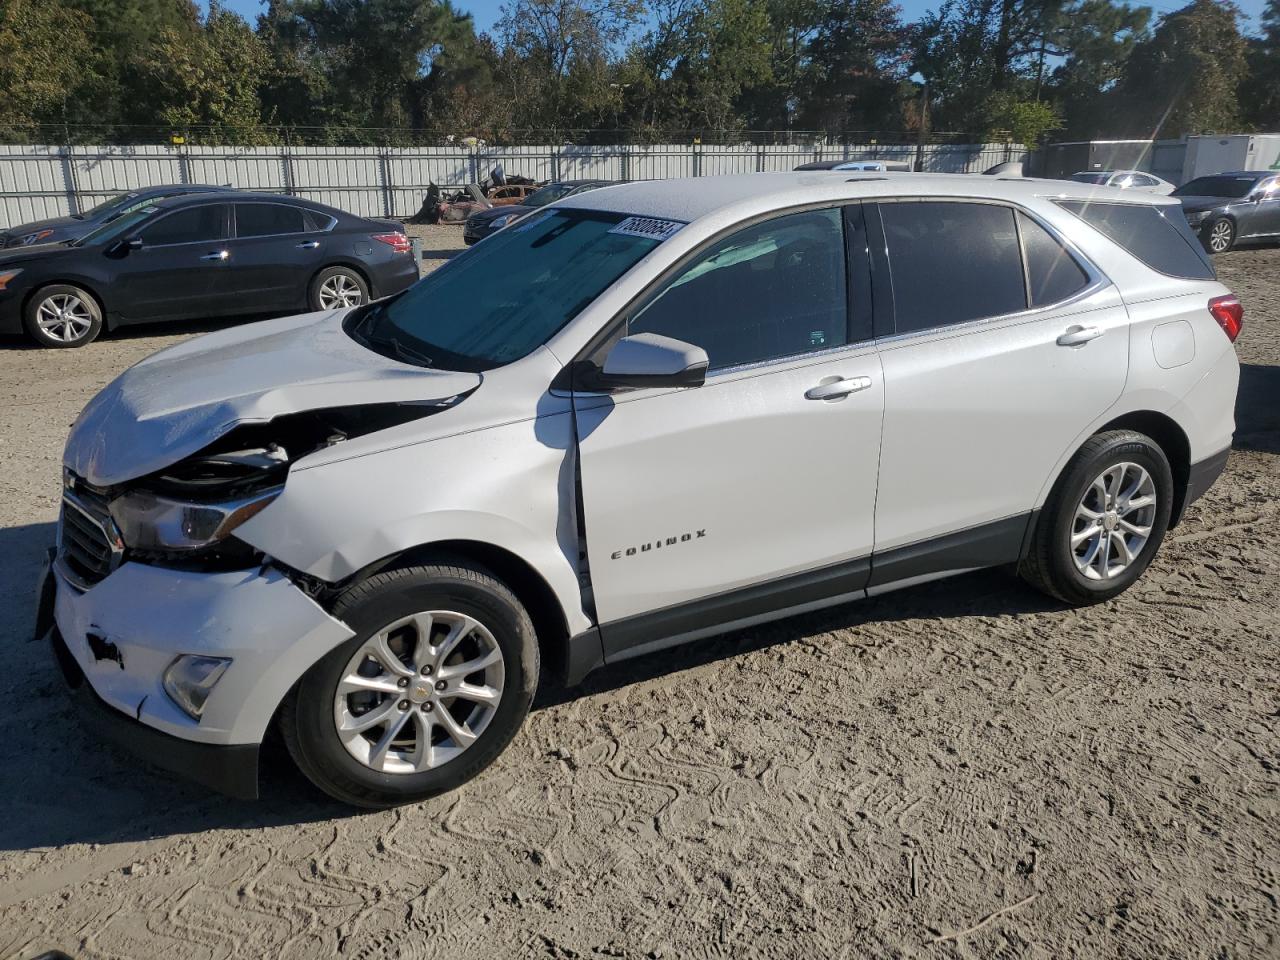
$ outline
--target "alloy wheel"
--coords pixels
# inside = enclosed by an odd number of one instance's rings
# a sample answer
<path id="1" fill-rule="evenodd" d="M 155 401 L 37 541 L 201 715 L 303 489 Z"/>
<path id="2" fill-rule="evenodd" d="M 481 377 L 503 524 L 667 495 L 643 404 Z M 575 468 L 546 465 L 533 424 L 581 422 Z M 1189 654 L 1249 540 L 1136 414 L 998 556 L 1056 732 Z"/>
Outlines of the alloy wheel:
<path id="1" fill-rule="evenodd" d="M 77 341 L 88 333 L 93 323 L 93 315 L 89 305 L 79 297 L 72 294 L 54 294 L 41 301 L 36 312 L 36 322 L 41 331 L 53 339 L 68 343 Z"/>
<path id="2" fill-rule="evenodd" d="M 1079 503 L 1073 521 L 1070 545 L 1076 568 L 1087 578 L 1093 580 L 1109 580 L 1120 574 L 1136 561 L 1150 540 L 1156 517 L 1157 498 L 1154 480 L 1146 469 L 1132 461 L 1110 466 L 1090 484 Z"/>
<path id="3" fill-rule="evenodd" d="M 1209 244 L 1212 251 L 1216 253 L 1226 252 L 1230 248 L 1233 232 L 1233 228 L 1230 222 L 1226 220 L 1221 220 L 1213 225 L 1210 233 Z"/>
<path id="4" fill-rule="evenodd" d="M 324 281 L 320 286 L 318 296 L 322 308 L 327 309 L 356 306 L 360 305 L 363 301 L 363 294 L 357 281 L 353 278 L 345 274 L 335 274 Z"/>
<path id="5" fill-rule="evenodd" d="M 494 635 L 476 619 L 453 611 L 426 611 L 401 618 L 376 631 L 350 659 L 338 683 L 334 703 L 334 721 L 338 736 L 349 754 L 365 766 L 383 773 L 419 773 L 448 763 L 472 746 L 491 723 L 503 696 L 506 663 Z"/>

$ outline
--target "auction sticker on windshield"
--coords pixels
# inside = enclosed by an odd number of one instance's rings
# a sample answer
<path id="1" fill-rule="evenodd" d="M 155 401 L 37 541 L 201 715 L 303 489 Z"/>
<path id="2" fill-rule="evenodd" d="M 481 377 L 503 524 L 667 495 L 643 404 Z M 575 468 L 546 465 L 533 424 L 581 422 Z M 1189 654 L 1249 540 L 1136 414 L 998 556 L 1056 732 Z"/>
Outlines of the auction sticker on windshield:
<path id="1" fill-rule="evenodd" d="M 646 238 L 662 242 L 674 235 L 684 224 L 680 222 L 646 217 L 628 217 L 611 229 L 608 233 Z"/>

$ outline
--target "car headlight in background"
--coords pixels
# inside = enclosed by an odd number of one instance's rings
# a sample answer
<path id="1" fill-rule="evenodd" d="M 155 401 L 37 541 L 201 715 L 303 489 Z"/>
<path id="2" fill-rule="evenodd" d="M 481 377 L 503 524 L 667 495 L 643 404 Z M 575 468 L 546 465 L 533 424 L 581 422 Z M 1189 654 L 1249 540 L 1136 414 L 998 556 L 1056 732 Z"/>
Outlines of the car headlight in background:
<path id="1" fill-rule="evenodd" d="M 46 229 L 20 237 L 19 244 L 23 246 L 37 244 L 43 242 L 48 238 L 52 236 L 54 232 L 52 229 Z"/>
<path id="2" fill-rule="evenodd" d="M 12 269 L 5 271 L 0 271 L 0 292 L 5 291 L 10 282 L 23 272 L 21 269 Z"/>
<path id="3" fill-rule="evenodd" d="M 163 676 L 163 687 L 175 704 L 194 719 L 199 720 L 208 698 L 214 687 L 232 661 L 230 659 L 197 655 L 179 655 L 166 669 Z"/>
<path id="4" fill-rule="evenodd" d="M 1186 218 L 1189 223 L 1197 223 L 1201 222 L 1209 216 L 1209 211 L 1199 211 L 1197 212 L 1191 212 L 1186 214 Z"/>
<path id="5" fill-rule="evenodd" d="M 231 532 L 269 505 L 282 491 L 281 485 L 233 499 L 207 503 L 178 500 L 143 490 L 135 490 L 122 495 L 111 502 L 109 509 L 127 547 L 144 551 L 160 551 L 190 554 L 215 545 L 227 539 Z"/>
<path id="6" fill-rule="evenodd" d="M 515 213 L 503 215 L 495 218 L 491 221 L 490 226 L 491 230 L 498 230 L 504 227 L 510 223 L 520 218 L 521 214 Z"/>

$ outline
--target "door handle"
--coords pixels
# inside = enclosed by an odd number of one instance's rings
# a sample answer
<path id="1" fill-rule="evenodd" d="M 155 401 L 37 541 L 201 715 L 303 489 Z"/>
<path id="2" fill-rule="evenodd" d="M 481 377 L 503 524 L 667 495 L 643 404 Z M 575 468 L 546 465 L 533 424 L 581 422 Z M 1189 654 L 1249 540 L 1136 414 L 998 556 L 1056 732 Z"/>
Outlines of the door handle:
<path id="1" fill-rule="evenodd" d="M 842 398 L 850 394 L 867 389 L 873 384 L 868 376 L 850 378 L 835 378 L 822 382 L 806 391 L 805 397 L 814 400 L 833 400 Z"/>
<path id="2" fill-rule="evenodd" d="M 312 240 L 310 241 L 306 241 L 296 244 L 297 248 L 302 249 L 315 249 L 320 246 L 320 242 L 316 240 Z"/>
<path id="3" fill-rule="evenodd" d="M 1056 339 L 1056 343 L 1061 346 L 1073 347 L 1082 345 L 1103 335 L 1104 331 L 1101 327 L 1074 325 Z"/>
<path id="4" fill-rule="evenodd" d="M 225 250 L 212 252 L 200 257 L 200 260 L 205 261 L 226 261 L 229 257 L 229 251 Z"/>

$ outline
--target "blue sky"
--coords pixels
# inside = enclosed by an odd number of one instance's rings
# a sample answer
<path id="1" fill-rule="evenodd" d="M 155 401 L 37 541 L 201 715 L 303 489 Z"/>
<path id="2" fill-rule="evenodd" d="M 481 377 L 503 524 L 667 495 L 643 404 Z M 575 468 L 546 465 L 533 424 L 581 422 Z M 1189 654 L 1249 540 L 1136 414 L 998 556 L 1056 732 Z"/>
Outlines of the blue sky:
<path id="1" fill-rule="evenodd" d="M 503 0 L 454 0 L 454 7 L 473 15 L 478 30 L 482 31 L 490 29 L 499 16 Z M 940 0 L 898 0 L 903 12 L 904 19 L 913 20 L 926 11 L 937 7 Z M 224 6 L 241 14 L 252 22 L 263 7 L 261 0 L 223 0 Z M 1257 18 L 1261 13 L 1265 0 L 1237 0 L 1238 5 L 1249 20 L 1245 28 L 1252 30 L 1257 29 Z M 1185 5 L 1185 0 L 1147 0 L 1147 5 L 1151 6 L 1159 13 L 1169 12 Z M 203 7 L 207 7 L 207 0 L 196 0 Z"/>

